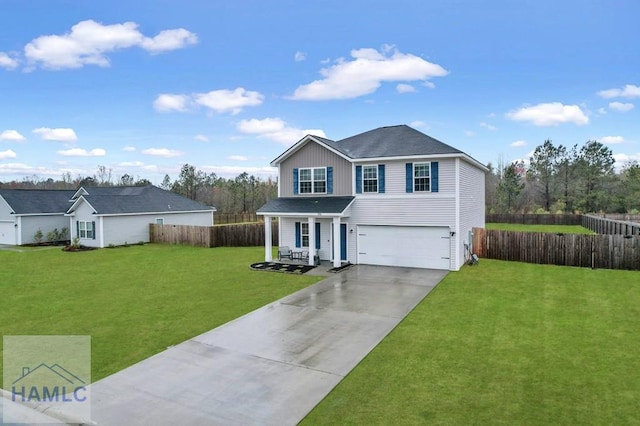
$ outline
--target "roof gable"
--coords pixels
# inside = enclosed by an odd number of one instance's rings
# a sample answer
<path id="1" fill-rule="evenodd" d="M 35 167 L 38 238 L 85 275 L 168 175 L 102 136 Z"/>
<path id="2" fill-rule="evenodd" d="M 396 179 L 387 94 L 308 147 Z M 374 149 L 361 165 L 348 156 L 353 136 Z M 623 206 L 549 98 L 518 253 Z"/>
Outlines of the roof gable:
<path id="1" fill-rule="evenodd" d="M 300 140 L 275 159 L 270 163 L 272 166 L 276 166 L 297 152 L 308 143 L 316 143 L 348 161 L 352 160 L 336 145 L 336 142 L 329 139 L 324 138 L 312 135 L 307 135 Z"/>

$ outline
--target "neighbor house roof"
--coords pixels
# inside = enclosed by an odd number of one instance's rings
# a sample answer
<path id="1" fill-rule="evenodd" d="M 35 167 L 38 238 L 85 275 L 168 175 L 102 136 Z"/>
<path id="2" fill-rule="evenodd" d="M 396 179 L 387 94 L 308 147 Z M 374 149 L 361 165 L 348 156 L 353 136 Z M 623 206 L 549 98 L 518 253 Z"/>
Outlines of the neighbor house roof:
<path id="1" fill-rule="evenodd" d="M 29 214 L 61 214 L 67 211 L 71 204 L 70 200 L 75 192 L 74 190 L 50 190 L 28 189 L 0 189 L 0 195 L 8 204 L 16 215 Z"/>
<path id="2" fill-rule="evenodd" d="M 440 155 L 465 157 L 484 169 L 484 166 L 463 152 L 434 138 L 427 135 L 406 125 L 382 127 L 337 141 L 313 135 L 306 136 L 278 157 L 272 161 L 271 165 L 275 166 L 293 154 L 308 142 L 315 141 L 350 161 L 364 160 L 374 158 L 385 158 L 423 156 L 436 156 Z"/>
<path id="3" fill-rule="evenodd" d="M 110 215 L 144 213 L 163 213 L 197 211 L 215 211 L 215 208 L 174 193 L 160 189 L 152 185 L 147 186 L 127 187 L 96 187 L 84 188 L 86 194 L 79 196 L 73 206 L 69 207 L 67 213 L 74 211 L 83 199 L 95 210 L 96 214 L 105 215 Z"/>
<path id="4" fill-rule="evenodd" d="M 270 200 L 257 211 L 258 214 L 265 215 L 271 214 L 286 215 L 294 215 L 298 214 L 311 215 L 338 215 L 343 214 L 356 197 L 350 196 L 325 196 L 323 197 L 283 197 Z"/>

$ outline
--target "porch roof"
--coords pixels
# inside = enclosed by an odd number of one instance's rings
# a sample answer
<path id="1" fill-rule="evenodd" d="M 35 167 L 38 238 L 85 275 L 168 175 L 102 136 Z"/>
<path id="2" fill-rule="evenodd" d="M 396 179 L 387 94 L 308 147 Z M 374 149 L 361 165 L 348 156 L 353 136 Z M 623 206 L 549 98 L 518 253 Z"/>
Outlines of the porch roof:
<path id="1" fill-rule="evenodd" d="M 356 198 L 353 196 L 324 196 L 320 197 L 282 197 L 271 200 L 257 210 L 257 214 L 262 215 L 285 216 L 340 216 L 344 214 L 347 209 Z"/>

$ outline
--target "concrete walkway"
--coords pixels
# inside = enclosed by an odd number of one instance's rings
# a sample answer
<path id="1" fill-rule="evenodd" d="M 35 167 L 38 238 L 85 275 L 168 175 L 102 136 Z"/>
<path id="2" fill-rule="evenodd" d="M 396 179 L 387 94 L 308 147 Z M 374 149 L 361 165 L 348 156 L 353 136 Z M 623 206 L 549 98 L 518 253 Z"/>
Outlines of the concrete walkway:
<path id="1" fill-rule="evenodd" d="M 423 299 L 448 272 L 444 271 L 366 266 L 359 265 L 328 278 L 318 283 L 169 349 L 92 385 L 92 419 L 99 425 L 176 425 L 247 425 L 252 424 L 295 425 L 316 405 Z"/>

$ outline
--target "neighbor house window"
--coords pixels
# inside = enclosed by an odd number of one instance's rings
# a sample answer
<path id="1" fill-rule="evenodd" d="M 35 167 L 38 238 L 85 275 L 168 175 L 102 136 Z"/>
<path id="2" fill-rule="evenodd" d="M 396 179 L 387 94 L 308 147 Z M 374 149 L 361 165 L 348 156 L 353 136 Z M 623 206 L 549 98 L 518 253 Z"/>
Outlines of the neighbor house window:
<path id="1" fill-rule="evenodd" d="M 363 166 L 362 172 L 363 180 L 363 192 L 368 193 L 378 193 L 378 165 L 373 166 Z"/>
<path id="2" fill-rule="evenodd" d="M 303 222 L 299 225 L 301 225 L 301 242 L 302 247 L 309 247 L 309 224 L 307 223 Z"/>
<path id="3" fill-rule="evenodd" d="M 414 188 L 413 188 L 415 192 L 430 192 L 430 163 L 415 163 L 413 167 L 414 175 Z"/>
<path id="4" fill-rule="evenodd" d="M 161 225 L 165 224 L 164 223 L 164 218 L 156 218 L 156 224 Z"/>
<path id="5" fill-rule="evenodd" d="M 326 168 L 301 168 L 299 171 L 299 194 L 326 193 Z"/>
<path id="6" fill-rule="evenodd" d="M 79 233 L 79 237 L 85 239 L 93 239 L 94 237 L 94 233 L 93 226 L 92 222 L 84 221 L 79 221 L 78 223 Z"/>

